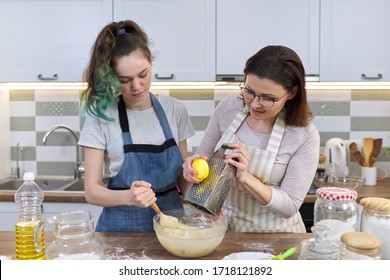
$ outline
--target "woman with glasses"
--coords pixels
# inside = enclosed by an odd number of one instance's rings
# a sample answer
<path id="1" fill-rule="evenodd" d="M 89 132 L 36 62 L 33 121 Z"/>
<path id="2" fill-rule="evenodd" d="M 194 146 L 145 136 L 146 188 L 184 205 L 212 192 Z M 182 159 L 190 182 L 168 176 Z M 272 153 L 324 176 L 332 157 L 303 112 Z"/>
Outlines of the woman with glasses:
<path id="1" fill-rule="evenodd" d="M 225 161 L 237 168 L 235 183 L 231 187 L 222 211 L 229 219 L 229 230 L 237 232 L 306 232 L 299 210 L 310 187 L 317 168 L 319 157 L 319 132 L 311 121 L 312 115 L 308 105 L 305 84 L 305 71 L 299 56 L 292 50 L 283 46 L 267 46 L 249 58 L 244 69 L 245 78 L 240 85 L 240 94 L 223 99 L 217 106 L 211 118 L 202 140 L 194 156 L 188 157 L 183 164 L 183 176 L 189 182 L 195 184 L 199 182 L 194 176 L 195 172 L 191 166 L 193 160 L 200 157 L 208 157 L 224 143 L 228 143 L 230 148 Z"/>
<path id="2" fill-rule="evenodd" d="M 187 156 L 187 139 L 193 135 L 194 131 L 184 104 L 169 96 L 155 95 L 150 92 L 152 77 L 152 58 L 147 35 L 134 21 L 126 21 L 109 23 L 99 34 L 93 47 L 90 62 L 85 73 L 85 79 L 88 85 L 82 96 L 85 102 L 86 116 L 79 143 L 84 148 L 85 160 L 85 196 L 89 203 L 104 207 L 97 224 L 96 231 L 133 232 L 153 232 L 153 219 L 155 212 L 149 207 L 155 200 L 162 211 L 183 207 L 177 186 L 179 180 L 184 181 L 181 176 L 183 159 Z"/>

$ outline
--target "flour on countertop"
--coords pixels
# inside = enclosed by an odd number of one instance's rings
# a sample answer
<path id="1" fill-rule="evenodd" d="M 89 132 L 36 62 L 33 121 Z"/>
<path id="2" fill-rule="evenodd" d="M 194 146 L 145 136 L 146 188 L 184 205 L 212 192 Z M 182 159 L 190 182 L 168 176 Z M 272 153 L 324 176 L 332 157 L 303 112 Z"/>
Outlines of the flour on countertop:
<path id="1" fill-rule="evenodd" d="M 269 243 L 253 242 L 236 242 L 236 244 L 238 244 L 243 247 L 245 251 L 255 251 L 268 253 L 273 254 L 277 253 L 278 254 L 280 252 L 275 252 L 275 250 L 271 247 L 273 246 L 272 243 L 276 242 L 274 241 Z"/>
<path id="2" fill-rule="evenodd" d="M 109 246 L 108 245 L 105 249 L 105 259 L 108 260 L 150 260 L 155 259 L 157 258 L 152 258 L 147 255 L 147 251 L 149 248 L 150 243 L 148 242 L 143 242 L 136 247 L 138 247 L 142 248 L 141 252 L 136 253 L 134 252 L 126 252 L 129 251 L 121 247 Z"/>

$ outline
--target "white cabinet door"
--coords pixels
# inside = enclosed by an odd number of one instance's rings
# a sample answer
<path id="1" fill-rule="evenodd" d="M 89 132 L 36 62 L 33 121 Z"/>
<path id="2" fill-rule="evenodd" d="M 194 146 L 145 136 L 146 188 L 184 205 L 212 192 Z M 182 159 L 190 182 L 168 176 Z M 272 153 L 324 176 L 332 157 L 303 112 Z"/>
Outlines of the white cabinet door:
<path id="1" fill-rule="evenodd" d="M 389 34 L 390 20 L 390 1 L 386 0 L 321 0 L 321 9 L 320 62 L 320 81 L 390 81 L 390 38 Z"/>
<path id="2" fill-rule="evenodd" d="M 114 0 L 114 17 L 115 21 L 128 20 L 132 20 L 139 24 L 147 34 L 151 42 L 152 53 L 155 58 L 153 65 L 153 81 L 215 81 L 215 0 Z"/>
<path id="3" fill-rule="evenodd" d="M 26 0 L 22 1 L 6 0 L 0 0 L 0 35 L 1 39 L 0 50 L 0 82 L 29 82 L 51 80 L 64 82 L 69 81 L 77 82 L 82 80 L 82 74 L 88 62 L 91 48 L 98 33 L 104 25 L 112 20 L 112 0 Z"/>
<path id="4" fill-rule="evenodd" d="M 296 51 L 302 60 L 306 71 L 307 75 L 319 75 L 319 0 L 217 0 L 217 70 L 218 79 L 233 77 L 239 75 L 243 75 L 243 69 L 248 58 L 267 45 L 284 45 Z"/>

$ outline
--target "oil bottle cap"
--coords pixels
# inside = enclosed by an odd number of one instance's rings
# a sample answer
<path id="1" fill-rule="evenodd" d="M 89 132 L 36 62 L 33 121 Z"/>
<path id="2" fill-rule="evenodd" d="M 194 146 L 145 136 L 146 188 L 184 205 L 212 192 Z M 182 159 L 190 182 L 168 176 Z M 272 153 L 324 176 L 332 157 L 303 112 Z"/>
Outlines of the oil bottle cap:
<path id="1" fill-rule="evenodd" d="M 35 176 L 33 172 L 28 172 L 24 173 L 23 179 L 24 181 L 28 181 L 35 180 Z"/>

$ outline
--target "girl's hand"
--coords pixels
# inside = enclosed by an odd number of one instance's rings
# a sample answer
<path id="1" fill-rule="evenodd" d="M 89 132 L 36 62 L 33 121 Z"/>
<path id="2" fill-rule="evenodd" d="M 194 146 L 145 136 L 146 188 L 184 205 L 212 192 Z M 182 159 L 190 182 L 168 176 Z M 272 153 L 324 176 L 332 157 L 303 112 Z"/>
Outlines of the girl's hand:
<path id="1" fill-rule="evenodd" d="M 250 155 L 248 151 L 241 145 L 236 143 L 229 143 L 228 146 L 232 151 L 233 152 L 225 156 L 225 163 L 228 163 L 236 167 L 237 171 L 236 172 L 236 179 L 240 182 L 243 178 L 243 177 L 247 175 L 247 170 L 250 160 Z"/>
<path id="2" fill-rule="evenodd" d="M 198 184 L 199 182 L 199 180 L 198 179 L 194 177 L 196 173 L 196 172 L 192 167 L 192 163 L 195 159 L 202 158 L 206 160 L 207 160 L 207 157 L 198 155 L 192 155 L 194 156 L 187 157 L 184 161 L 182 165 L 183 169 L 183 178 L 188 182 L 194 184 Z"/>
<path id="3" fill-rule="evenodd" d="M 150 206 L 151 204 L 157 200 L 155 194 L 152 189 L 150 183 L 143 181 L 133 181 L 131 187 L 129 190 L 129 194 L 127 198 L 127 205 L 132 206 L 145 207 L 143 208 Z"/>

